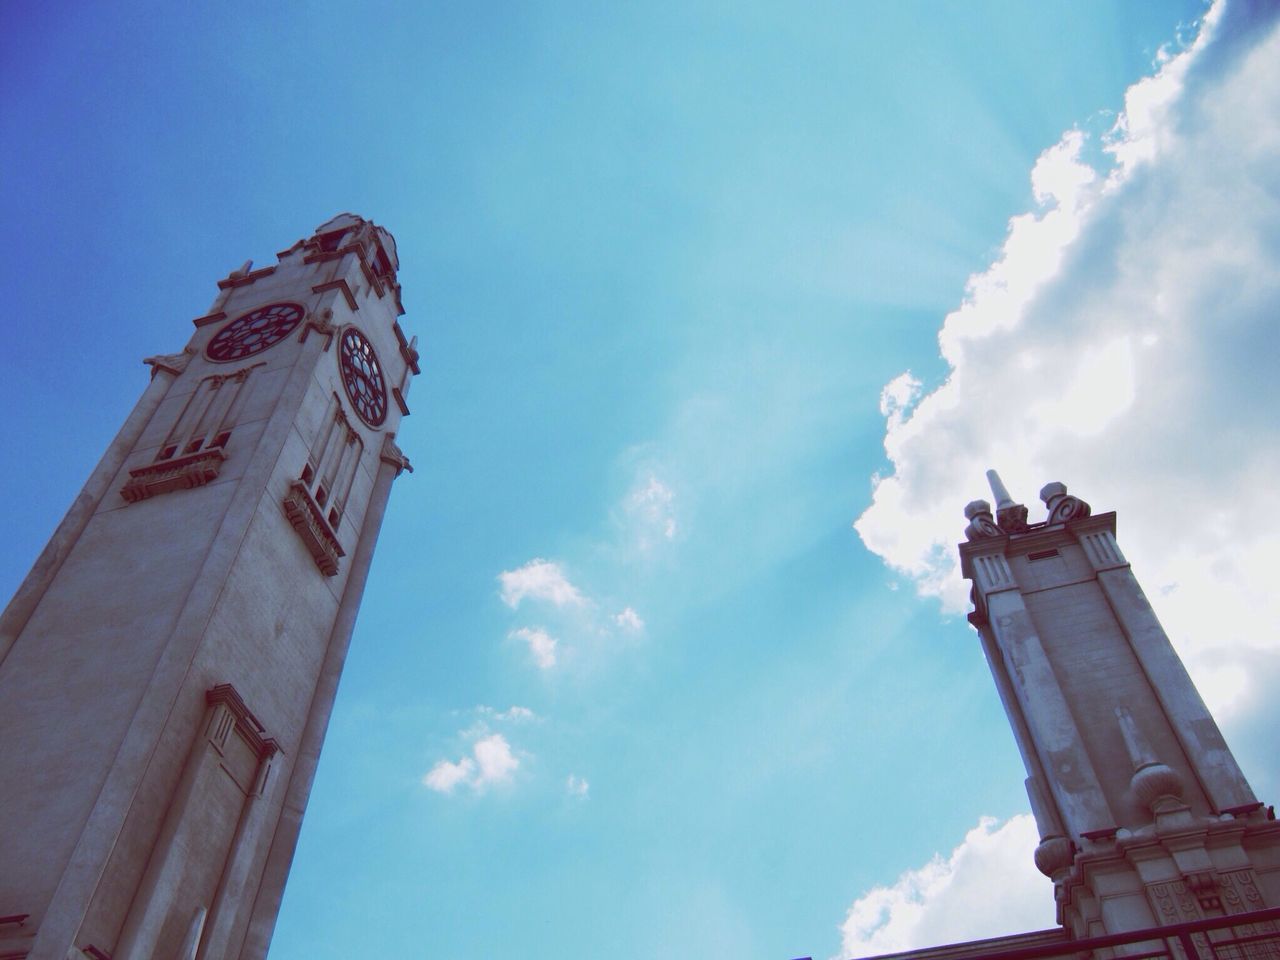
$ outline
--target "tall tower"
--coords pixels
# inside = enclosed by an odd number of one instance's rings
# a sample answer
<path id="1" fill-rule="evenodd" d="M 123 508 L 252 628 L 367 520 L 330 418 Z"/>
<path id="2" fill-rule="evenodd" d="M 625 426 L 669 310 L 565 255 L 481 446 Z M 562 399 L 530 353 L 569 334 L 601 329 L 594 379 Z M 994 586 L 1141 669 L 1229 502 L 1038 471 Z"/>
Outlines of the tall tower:
<path id="1" fill-rule="evenodd" d="M 976 627 L 1028 773 L 1027 787 L 1041 839 L 1035 854 L 1037 867 L 1054 881 L 1059 919 L 1076 939 L 1280 906 L 1280 827 L 1254 795 L 1149 604 L 1115 538 L 1115 513 L 1095 514 L 1060 483 L 1049 483 L 1040 493 L 1049 510 L 1046 521 L 1028 524 L 1026 507 L 1015 503 L 991 470 L 997 510 L 981 499 L 967 505 L 967 542 L 960 546 L 963 575 L 973 582 L 971 623 Z"/>
<path id="2" fill-rule="evenodd" d="M 261 960 L 266 954 L 392 481 L 410 464 L 393 442 L 419 356 L 402 331 L 396 243 L 387 231 L 355 215 L 336 216 L 260 270 L 248 263 L 218 283 L 219 295 L 181 353 L 148 358 L 151 382 L 0 620 L 0 959 Z"/>

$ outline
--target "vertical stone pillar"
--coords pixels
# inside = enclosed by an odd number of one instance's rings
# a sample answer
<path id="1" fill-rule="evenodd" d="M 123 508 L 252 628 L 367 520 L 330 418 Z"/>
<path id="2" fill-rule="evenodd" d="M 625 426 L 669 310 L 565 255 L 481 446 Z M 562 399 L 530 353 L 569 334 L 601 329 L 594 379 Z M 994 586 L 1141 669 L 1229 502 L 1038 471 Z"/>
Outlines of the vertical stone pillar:
<path id="1" fill-rule="evenodd" d="M 977 596 L 985 613 L 1012 692 L 1035 746 L 1040 767 L 1048 773 L 1048 787 L 1064 826 L 1072 836 L 1079 837 L 1113 828 L 1112 818 L 1069 707 L 1005 558 L 1003 539 L 982 542 L 982 550 L 966 554 L 966 567 L 973 571 Z"/>
<path id="2" fill-rule="evenodd" d="M 210 848 L 221 851 L 225 864 L 213 901 L 216 915 L 228 884 L 228 869 L 234 873 L 237 862 L 251 855 L 242 848 L 246 839 L 244 825 L 252 810 L 277 747 L 274 740 L 264 737 L 259 723 L 230 684 L 221 684 L 208 692 L 206 717 L 191 752 L 115 952 L 115 960 L 145 960 L 174 949 L 162 939 L 176 911 L 198 918 L 202 933 L 210 904 L 181 899 L 190 870 L 191 850 Z M 249 787 L 241 799 L 236 831 L 230 836 L 207 835 L 213 808 L 228 791 L 218 789 L 218 780 L 228 777 Z M 191 921 L 180 916 L 190 939 Z M 198 945 L 201 934 L 196 932 L 195 941 Z"/>
<path id="3" fill-rule="evenodd" d="M 241 952 L 240 960 L 265 960 L 294 854 L 305 808 L 313 784 L 321 747 L 327 728 L 377 539 L 383 520 L 394 480 L 405 470 L 413 471 L 408 459 L 395 443 L 393 435 L 387 434 L 380 454 L 379 467 L 343 594 L 297 756 L 294 762 L 284 801 Z"/>
<path id="4" fill-rule="evenodd" d="M 1090 518 L 1072 523 L 1069 528 L 1096 572 L 1097 581 L 1146 676 L 1205 793 L 1218 812 L 1245 812 L 1260 806 L 1217 725 L 1200 696 L 1119 547 L 1105 518 Z"/>

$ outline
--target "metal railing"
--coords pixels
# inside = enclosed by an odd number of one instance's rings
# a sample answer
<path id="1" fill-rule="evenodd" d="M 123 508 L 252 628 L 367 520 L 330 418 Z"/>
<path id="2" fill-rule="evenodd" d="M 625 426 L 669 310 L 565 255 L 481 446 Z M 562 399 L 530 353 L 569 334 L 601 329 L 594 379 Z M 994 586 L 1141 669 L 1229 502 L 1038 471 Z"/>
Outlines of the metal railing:
<path id="1" fill-rule="evenodd" d="M 967 960 L 994 958 L 1002 960 L 1074 960 L 1113 958 L 1128 960 L 1280 960 L 1280 907 L 1084 939 L 1024 946 L 1006 945 L 1002 950 L 1000 939 L 949 945 L 873 958 L 868 960 L 906 960 L 914 956 L 963 958 Z"/>

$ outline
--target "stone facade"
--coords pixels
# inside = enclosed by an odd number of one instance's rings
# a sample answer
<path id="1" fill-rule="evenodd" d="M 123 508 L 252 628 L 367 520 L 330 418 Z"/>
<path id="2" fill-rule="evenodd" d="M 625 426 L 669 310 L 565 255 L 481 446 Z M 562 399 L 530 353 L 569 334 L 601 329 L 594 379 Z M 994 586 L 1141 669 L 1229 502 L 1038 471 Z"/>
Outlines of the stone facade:
<path id="1" fill-rule="evenodd" d="M 152 381 L 0 620 L 0 920 L 0 960 L 80 958 L 212 960 L 265 957 L 392 480 L 410 466 L 394 440 L 419 355 L 401 331 L 397 254 L 390 233 L 359 217 L 344 213 L 278 256 L 278 264 L 254 271 L 249 263 L 218 283 L 219 295 L 182 352 L 148 358 Z"/>
<path id="2" fill-rule="evenodd" d="M 971 621 L 977 630 L 1028 772 L 1027 788 L 1042 840 L 1034 856 L 1039 869 L 1054 881 L 1059 921 L 1073 940 L 1280 906 L 1280 825 L 1253 793 L 1153 611 L 1117 543 L 1115 513 L 1098 514 L 1056 482 L 1040 491 L 1049 513 L 1045 521 L 1032 524 L 992 472 L 997 511 L 981 499 L 968 505 L 967 542 L 959 546 L 963 573 L 973 584 Z"/>

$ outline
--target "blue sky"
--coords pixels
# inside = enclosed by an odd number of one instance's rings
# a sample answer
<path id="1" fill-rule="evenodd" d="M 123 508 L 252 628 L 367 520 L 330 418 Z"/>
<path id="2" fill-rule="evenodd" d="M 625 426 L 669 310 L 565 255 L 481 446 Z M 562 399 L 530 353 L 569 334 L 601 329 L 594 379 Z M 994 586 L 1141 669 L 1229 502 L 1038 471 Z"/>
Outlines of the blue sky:
<path id="1" fill-rule="evenodd" d="M 272 950 L 272 958 L 401 957 L 825 957 L 1052 924 L 1051 888 L 1030 869 L 1021 766 L 965 610 L 951 558 L 985 467 L 995 465 L 1025 503 L 1051 478 L 1120 518 L 1120 538 L 1261 795 L 1274 803 L 1278 604 L 1270 588 L 1277 520 L 1267 498 L 1276 464 L 1275 316 L 1280 316 L 1277 33 L 1269 4 L 1203 6 L 1202 2 L 891 4 L 135 4 L 11 8 L 0 47 L 8 351 L 0 358 L 9 518 L 0 587 L 15 587 L 146 381 L 140 357 L 179 349 L 224 274 L 250 256 L 261 264 L 342 209 L 376 219 L 397 236 L 408 331 L 421 337 L 423 363 L 400 442 L 417 467 L 394 492 Z M 1033 878 L 997 908 L 977 894 L 991 876 Z"/>

